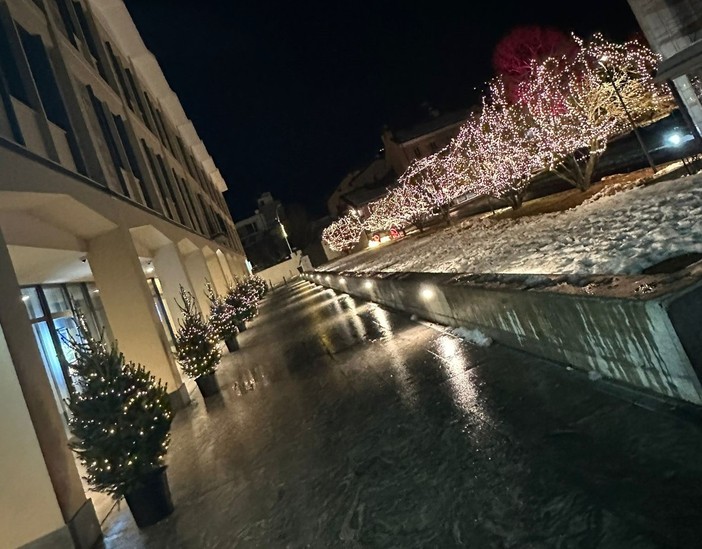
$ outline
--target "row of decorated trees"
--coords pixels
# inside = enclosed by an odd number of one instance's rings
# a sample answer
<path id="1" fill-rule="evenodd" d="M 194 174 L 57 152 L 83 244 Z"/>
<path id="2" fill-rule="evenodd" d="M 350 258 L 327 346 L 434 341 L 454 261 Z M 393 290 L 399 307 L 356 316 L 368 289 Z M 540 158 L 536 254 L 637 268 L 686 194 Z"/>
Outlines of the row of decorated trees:
<path id="1" fill-rule="evenodd" d="M 125 498 L 139 527 L 144 527 L 157 522 L 172 512 L 173 508 L 165 472 L 165 458 L 170 439 L 170 428 L 173 415 L 166 386 L 141 365 L 127 361 L 115 343 L 92 337 L 81 314 L 78 312 L 80 338 L 69 341 L 76 353 L 76 361 L 71 367 L 76 388 L 68 403 L 71 413 L 70 428 L 74 436 L 71 446 L 84 466 L 86 479 L 94 490 L 112 495 L 116 499 Z M 177 359 L 184 373 L 196 380 L 204 397 L 219 390 L 214 375 L 221 357 L 218 341 L 233 338 L 257 312 L 257 304 L 265 294 L 267 285 L 260 277 L 253 276 L 231 286 L 225 296 L 217 296 L 208 283 L 205 290 L 211 302 L 209 318 L 205 319 L 196 305 L 193 295 L 181 287 L 181 301 L 178 305 L 183 313 L 176 339 Z"/>
<path id="2" fill-rule="evenodd" d="M 514 73 L 507 72 L 491 81 L 479 107 L 461 127 L 458 134 L 447 147 L 428 157 L 414 161 L 386 196 L 370 205 L 370 215 L 363 221 L 352 210 L 324 230 L 323 239 L 335 251 L 348 251 L 355 246 L 364 230 L 377 231 L 413 225 L 421 229 L 428 219 L 441 215 L 448 219 L 448 208 L 457 197 L 467 193 L 495 198 L 514 208 L 520 207 L 527 187 L 536 175 L 549 171 L 583 191 L 591 185 L 598 160 L 613 137 L 630 131 L 631 123 L 648 124 L 669 114 L 675 105 L 667 85 L 656 84 L 652 76 L 658 62 L 656 55 L 646 46 L 635 40 L 622 43 L 611 42 L 597 34 L 587 41 L 575 36 L 567 38 L 538 57 L 512 64 Z"/>
<path id="3" fill-rule="evenodd" d="M 230 352 L 238 350 L 237 334 L 246 329 L 246 322 L 254 318 L 258 312 L 258 303 L 263 297 L 267 289 L 266 283 L 260 277 L 252 276 L 243 281 L 229 285 L 226 295 L 218 295 L 209 282 L 205 286 L 205 293 L 210 303 L 209 315 L 207 320 L 195 304 L 195 297 L 187 290 L 181 286 L 181 301 L 178 305 L 182 315 L 175 342 L 177 358 L 185 374 L 196 380 L 198 387 L 205 398 L 219 391 L 214 375 L 221 358 L 219 342 L 223 340 Z"/>

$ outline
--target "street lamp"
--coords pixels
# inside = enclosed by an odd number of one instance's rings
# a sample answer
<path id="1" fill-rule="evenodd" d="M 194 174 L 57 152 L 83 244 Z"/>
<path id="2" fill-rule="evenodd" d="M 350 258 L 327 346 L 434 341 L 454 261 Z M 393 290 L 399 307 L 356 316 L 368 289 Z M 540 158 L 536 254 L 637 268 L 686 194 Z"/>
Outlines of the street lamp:
<path id="1" fill-rule="evenodd" d="M 666 139 L 670 145 L 676 147 L 680 146 L 683 142 L 683 138 L 680 133 L 676 132 L 672 132 L 674 133 L 669 134 Z M 681 160 L 686 171 L 688 175 L 692 175 L 692 172 L 684 156 L 682 156 Z"/>
<path id="2" fill-rule="evenodd" d="M 609 59 L 607 55 L 603 55 L 598 61 L 599 65 L 604 69 L 605 78 L 612 86 L 618 98 L 627 117 L 633 131 L 637 139 L 641 149 L 645 156 L 654 174 L 657 171 L 654 163 L 651 157 L 639 132 L 638 127 L 634 121 L 613 78 L 611 77 L 609 68 L 605 64 Z"/>
<path id="3" fill-rule="evenodd" d="M 292 249 L 288 240 L 288 236 L 284 226 L 280 219 L 278 211 L 281 205 L 282 204 L 278 203 L 275 210 L 276 214 L 276 220 L 280 226 L 281 232 L 286 244 L 289 251 L 290 257 L 292 260 L 293 254 Z"/>

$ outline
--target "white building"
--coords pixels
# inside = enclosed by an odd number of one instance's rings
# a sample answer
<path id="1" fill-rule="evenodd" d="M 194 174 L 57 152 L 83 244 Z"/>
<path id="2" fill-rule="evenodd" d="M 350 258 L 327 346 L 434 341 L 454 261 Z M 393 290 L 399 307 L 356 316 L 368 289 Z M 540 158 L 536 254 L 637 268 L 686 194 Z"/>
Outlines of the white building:
<path id="1" fill-rule="evenodd" d="M 201 290 L 206 279 L 225 292 L 228 279 L 246 274 L 246 257 L 221 194 L 227 187 L 154 58 L 144 45 L 121 0 L 0 0 L 0 402 L 3 408 L 0 417 L 0 546 L 91 547 L 101 532 L 92 503 L 87 497 L 67 442 L 65 399 L 72 389 L 69 369 L 72 357 L 64 337 L 75 332 L 74 311 L 79 307 L 95 330 L 105 325 L 128 359 L 142 363 L 167 384 L 176 408 L 186 405 L 189 397 L 171 351 L 171 331 L 179 313 L 173 302 L 181 285 L 195 293 L 202 308 L 208 304 Z"/>
<path id="2" fill-rule="evenodd" d="M 670 80 L 674 85 L 678 95 L 699 135 L 702 135 L 702 0 L 627 0 L 646 38 L 654 51 L 663 58 L 658 70 L 657 79 L 661 81 Z"/>

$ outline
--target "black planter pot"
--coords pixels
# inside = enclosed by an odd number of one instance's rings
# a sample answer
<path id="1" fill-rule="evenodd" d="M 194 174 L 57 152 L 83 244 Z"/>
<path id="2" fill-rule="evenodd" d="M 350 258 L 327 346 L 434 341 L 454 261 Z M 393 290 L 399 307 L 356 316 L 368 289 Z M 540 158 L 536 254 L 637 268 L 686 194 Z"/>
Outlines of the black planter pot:
<path id="1" fill-rule="evenodd" d="M 170 515 L 174 510 L 166 473 L 166 466 L 152 472 L 145 480 L 141 487 L 125 494 L 126 502 L 138 527 L 142 528 L 153 525 Z"/>
<path id="2" fill-rule="evenodd" d="M 234 335 L 224 340 L 227 348 L 229 352 L 233 352 L 240 349 L 236 336 Z"/>
<path id="3" fill-rule="evenodd" d="M 246 331 L 247 328 L 245 322 L 240 322 L 242 323 L 237 324 L 238 330 L 241 332 Z"/>
<path id="4" fill-rule="evenodd" d="M 215 375 L 215 373 L 207 375 L 202 375 L 195 379 L 196 382 L 201 393 L 204 398 L 211 396 L 220 392 L 220 389 Z"/>

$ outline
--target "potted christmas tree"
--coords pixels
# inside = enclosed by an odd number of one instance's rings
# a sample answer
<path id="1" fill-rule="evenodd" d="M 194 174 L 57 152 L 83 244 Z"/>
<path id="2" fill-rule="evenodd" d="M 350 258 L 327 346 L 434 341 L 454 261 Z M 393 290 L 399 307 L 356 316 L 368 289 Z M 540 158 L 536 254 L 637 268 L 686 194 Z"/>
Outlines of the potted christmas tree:
<path id="1" fill-rule="evenodd" d="M 257 313 L 256 298 L 253 294 L 245 281 L 233 286 L 231 286 L 225 298 L 226 303 L 232 308 L 236 317 L 239 331 L 245 331 L 246 327 L 245 322 L 251 320 Z"/>
<path id="2" fill-rule="evenodd" d="M 229 352 L 233 352 L 239 349 L 239 345 L 236 336 L 238 332 L 238 320 L 235 309 L 222 297 L 216 294 L 211 284 L 208 281 L 206 284 L 205 293 L 210 302 L 210 313 L 209 322 L 213 329 L 220 339 L 224 340 Z"/>
<path id="3" fill-rule="evenodd" d="M 215 376 L 215 372 L 221 357 L 221 353 L 217 343 L 218 337 L 210 323 L 205 321 L 195 304 L 193 295 L 181 286 L 180 291 L 182 303 L 177 303 L 182 313 L 183 318 L 179 322 L 179 327 L 175 343 L 177 355 L 177 359 L 186 375 L 195 379 L 203 397 L 207 397 L 219 392 L 219 387 Z"/>
<path id="4" fill-rule="evenodd" d="M 165 387 L 140 365 L 125 361 L 115 342 L 108 344 L 94 339 L 83 328 L 81 341 L 71 340 L 77 360 L 73 366 L 77 388 L 68 401 L 71 413 L 70 428 L 76 439 L 71 445 L 85 468 L 86 479 L 94 490 L 110 494 L 117 500 L 124 496 L 138 527 L 144 527 L 154 524 L 172 513 L 173 509 L 164 461 L 170 438 L 169 433 L 172 417 L 169 398 Z"/>
<path id="5" fill-rule="evenodd" d="M 251 289 L 256 301 L 260 301 L 264 297 L 268 290 L 268 287 L 264 279 L 259 276 L 255 275 L 251 275 L 247 280 L 248 284 Z"/>

